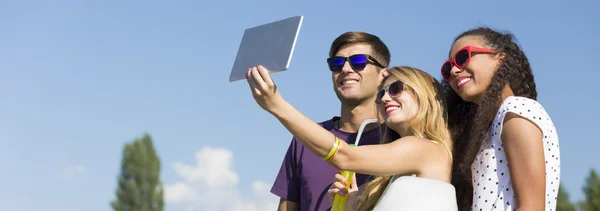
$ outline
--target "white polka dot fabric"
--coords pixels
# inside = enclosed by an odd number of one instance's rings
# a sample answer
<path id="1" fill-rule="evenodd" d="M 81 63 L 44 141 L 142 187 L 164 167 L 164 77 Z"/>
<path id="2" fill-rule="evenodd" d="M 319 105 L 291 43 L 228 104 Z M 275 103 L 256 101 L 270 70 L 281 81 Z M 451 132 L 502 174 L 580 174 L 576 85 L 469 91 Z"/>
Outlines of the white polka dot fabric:
<path id="1" fill-rule="evenodd" d="M 558 137 L 553 123 L 543 107 L 536 101 L 528 98 L 511 96 L 504 100 L 500 107 L 491 127 L 472 166 L 472 173 L 474 192 L 472 210 L 516 210 L 516 199 L 511 182 L 509 170 L 504 149 L 500 137 L 503 125 L 503 121 L 507 112 L 512 112 L 528 119 L 535 123 L 538 127 L 542 129 L 544 154 L 545 158 L 546 180 L 546 195 L 545 199 L 546 206 L 545 210 L 551 211 L 556 209 L 556 200 L 558 192 L 560 176 L 560 165 Z"/>

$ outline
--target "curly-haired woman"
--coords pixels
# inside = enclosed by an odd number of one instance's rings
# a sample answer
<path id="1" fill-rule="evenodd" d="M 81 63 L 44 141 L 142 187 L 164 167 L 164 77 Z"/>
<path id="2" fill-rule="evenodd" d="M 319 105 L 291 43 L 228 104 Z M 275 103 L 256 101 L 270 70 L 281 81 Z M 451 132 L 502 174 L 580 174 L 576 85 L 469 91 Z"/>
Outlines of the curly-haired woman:
<path id="1" fill-rule="evenodd" d="M 444 63 L 441 70 L 447 92 L 449 115 L 449 125 L 455 144 L 452 182 L 457 190 L 460 210 L 555 210 L 560 176 L 560 161 L 557 132 L 551 119 L 540 103 L 536 101 L 537 93 L 533 75 L 528 59 L 514 40 L 514 36 L 509 33 L 502 33 L 486 27 L 481 27 L 464 32 L 456 38 L 449 52 L 449 60 Z"/>

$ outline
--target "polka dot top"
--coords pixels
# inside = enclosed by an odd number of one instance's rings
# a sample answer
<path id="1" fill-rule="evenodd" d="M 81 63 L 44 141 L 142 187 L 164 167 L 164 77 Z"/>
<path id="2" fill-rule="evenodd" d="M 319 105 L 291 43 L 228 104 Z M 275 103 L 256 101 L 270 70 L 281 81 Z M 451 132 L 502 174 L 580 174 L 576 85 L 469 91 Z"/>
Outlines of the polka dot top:
<path id="1" fill-rule="evenodd" d="M 491 127 L 472 165 L 471 164 L 474 192 L 472 210 L 516 210 L 516 200 L 511 181 L 508 164 L 502 142 L 500 138 L 503 125 L 503 121 L 507 112 L 512 112 L 528 119 L 536 124 L 542 130 L 546 175 L 546 193 L 545 200 L 546 206 L 545 210 L 550 211 L 555 210 L 560 178 L 560 165 L 558 139 L 557 133 L 553 123 L 543 107 L 536 101 L 528 98 L 511 96 L 504 100 L 500 107 Z"/>

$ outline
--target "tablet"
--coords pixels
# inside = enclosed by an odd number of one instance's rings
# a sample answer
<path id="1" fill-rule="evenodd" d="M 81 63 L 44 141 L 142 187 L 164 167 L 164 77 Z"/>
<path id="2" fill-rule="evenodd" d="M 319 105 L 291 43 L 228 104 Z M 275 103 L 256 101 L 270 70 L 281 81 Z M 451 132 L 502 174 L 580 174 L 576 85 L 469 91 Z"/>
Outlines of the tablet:
<path id="1" fill-rule="evenodd" d="M 272 73 L 284 71 L 288 69 L 303 19 L 303 16 L 296 16 L 246 29 L 243 35 L 242 40 L 237 53 L 233 67 L 230 74 L 229 81 L 231 82 L 244 79 L 248 69 L 254 66 L 261 65 L 268 69 Z"/>

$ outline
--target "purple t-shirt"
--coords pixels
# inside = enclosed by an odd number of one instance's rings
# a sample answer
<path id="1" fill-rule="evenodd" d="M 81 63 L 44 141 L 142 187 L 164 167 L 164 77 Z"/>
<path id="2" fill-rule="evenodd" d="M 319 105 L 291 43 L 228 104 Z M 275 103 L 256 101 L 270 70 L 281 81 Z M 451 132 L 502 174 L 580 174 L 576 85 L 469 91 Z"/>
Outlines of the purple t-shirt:
<path id="1" fill-rule="evenodd" d="M 330 210 L 331 206 L 331 202 L 327 196 L 327 191 L 334 180 L 337 170 L 319 157 L 314 154 L 294 137 L 291 142 L 280 169 L 272 187 L 271 192 L 279 197 L 289 201 L 299 203 L 301 211 L 323 211 Z M 339 120 L 339 116 L 321 123 L 320 125 L 341 139 L 353 144 L 358 133 L 346 133 L 335 128 L 333 122 Z M 359 145 L 365 145 L 378 144 L 380 140 L 379 129 L 372 129 L 368 131 L 363 131 Z M 371 178 L 371 175 L 357 174 L 357 185 L 361 186 L 366 180 Z"/>

